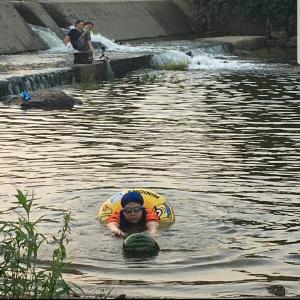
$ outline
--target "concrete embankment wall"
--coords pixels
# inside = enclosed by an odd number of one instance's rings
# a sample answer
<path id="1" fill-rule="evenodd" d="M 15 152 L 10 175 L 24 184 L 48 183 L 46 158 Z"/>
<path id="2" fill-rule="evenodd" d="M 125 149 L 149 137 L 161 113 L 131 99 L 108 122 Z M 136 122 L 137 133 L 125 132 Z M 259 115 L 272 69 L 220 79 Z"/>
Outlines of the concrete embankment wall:
<path id="1" fill-rule="evenodd" d="M 62 39 L 64 38 L 65 34 L 52 18 L 40 4 L 36 2 L 14 1 L 9 2 L 11 3 L 20 14 L 27 23 L 44 27 L 51 29 L 56 35 Z"/>
<path id="2" fill-rule="evenodd" d="M 7 2 L 0 2 L 0 24 L 1 28 L 0 33 L 0 54 L 7 54 L 45 49 L 45 47 L 41 40 L 34 33 L 29 26 L 13 6 L 13 5 Z"/>
<path id="3" fill-rule="evenodd" d="M 127 40 L 162 37 L 168 36 L 189 34 L 193 32 L 190 26 L 186 15 L 170 0 L 122 1 L 121 0 L 80 2 L 60 1 L 50 1 L 46 0 L 36 1 L 7 1 L 0 0 L 0 25 L 2 29 L 0 33 L 0 54 L 9 54 L 37 50 L 46 48 L 40 39 L 31 29 L 28 23 L 47 27 L 54 31 L 61 39 L 64 36 L 61 29 L 73 24 L 76 19 L 81 19 L 93 21 L 96 26 L 94 31 L 114 40 Z"/>
<path id="4" fill-rule="evenodd" d="M 78 2 L 74 3 L 57 1 L 57 2 L 40 1 L 41 4 L 61 28 L 73 24 L 76 19 L 81 19 L 93 21 L 96 25 L 94 31 L 114 40 L 127 40 L 158 37 L 173 35 L 180 35 L 192 33 L 192 29 L 189 27 L 187 18 L 172 1 L 164 0 L 158 1 L 116 1 L 94 2 Z"/>

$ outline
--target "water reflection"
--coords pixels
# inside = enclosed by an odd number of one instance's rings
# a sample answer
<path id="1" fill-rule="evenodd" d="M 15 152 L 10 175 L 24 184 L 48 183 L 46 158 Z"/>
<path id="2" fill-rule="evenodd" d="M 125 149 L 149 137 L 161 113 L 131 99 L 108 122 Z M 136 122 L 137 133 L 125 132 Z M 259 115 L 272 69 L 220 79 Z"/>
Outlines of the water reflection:
<path id="1" fill-rule="evenodd" d="M 108 289 L 113 287 L 117 294 L 170 297 L 212 297 L 269 296 L 266 288 L 270 281 L 286 285 L 289 296 L 300 295 L 299 286 L 299 200 L 299 75 L 291 68 L 258 72 L 210 71 L 164 72 L 165 80 L 146 83 L 137 80 L 139 73 L 114 82 L 100 85 L 98 90 L 83 92 L 72 87 L 66 87 L 65 92 L 82 99 L 84 104 L 69 111 L 22 111 L 15 107 L 0 106 L 1 113 L 0 132 L 1 139 L 0 160 L 1 198 L 1 216 L 9 217 L 15 188 L 34 190 L 37 197 L 35 205 L 37 217 L 46 213 L 48 221 L 42 225 L 46 232 L 58 231 L 63 209 L 72 209 L 75 220 L 72 225 L 72 237 L 69 245 L 72 261 L 69 279 L 91 292 L 96 292 L 100 286 Z M 131 187 L 146 187 L 162 194 L 172 205 L 176 214 L 176 223 L 162 232 L 158 240 L 161 250 L 158 256 L 144 260 L 123 258 L 122 241 L 112 237 L 106 228 L 94 218 L 101 204 L 118 191 Z"/>

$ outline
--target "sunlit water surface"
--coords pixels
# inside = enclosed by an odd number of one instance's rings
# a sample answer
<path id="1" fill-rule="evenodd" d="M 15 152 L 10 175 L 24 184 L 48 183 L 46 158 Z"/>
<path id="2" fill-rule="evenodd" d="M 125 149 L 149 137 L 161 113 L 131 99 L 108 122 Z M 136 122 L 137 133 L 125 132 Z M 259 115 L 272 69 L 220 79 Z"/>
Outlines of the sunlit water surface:
<path id="1" fill-rule="evenodd" d="M 72 261 L 70 273 L 66 274 L 67 279 L 78 284 L 88 293 L 108 292 L 113 287 L 112 294 L 124 293 L 128 296 L 189 298 L 212 297 L 269 296 L 266 287 L 272 284 L 284 284 L 288 296 L 300 296 L 300 258 L 299 143 L 300 139 L 299 126 L 299 69 L 286 66 L 270 66 L 270 68 L 194 70 L 184 72 L 150 71 L 154 82 L 144 81 L 146 71 L 137 72 L 128 77 L 101 85 L 98 90 L 82 91 L 73 87 L 65 87 L 64 91 L 82 100 L 84 104 L 68 111 L 22 111 L 17 107 L 0 104 L 0 139 L 1 218 L 7 220 L 12 218 L 11 208 L 15 206 L 14 197 L 17 188 L 35 194 L 34 218 L 45 214 L 48 221 L 43 223 L 43 230 L 48 233 L 54 233 L 61 229 L 63 210 L 71 210 L 74 218 L 68 252 Z M 158 256 L 144 260 L 124 257 L 121 248 L 122 241 L 111 236 L 107 229 L 96 220 L 96 214 L 101 204 L 115 193 L 131 187 L 149 188 L 163 195 L 175 209 L 176 223 L 162 232 L 158 240 L 161 250 Z"/>

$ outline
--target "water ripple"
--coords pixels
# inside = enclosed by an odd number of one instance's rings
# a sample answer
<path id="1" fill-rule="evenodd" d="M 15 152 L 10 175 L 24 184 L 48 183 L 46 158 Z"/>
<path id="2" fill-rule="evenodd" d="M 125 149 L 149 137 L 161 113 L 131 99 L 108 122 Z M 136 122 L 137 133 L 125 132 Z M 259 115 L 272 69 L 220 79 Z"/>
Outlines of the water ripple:
<path id="1" fill-rule="evenodd" d="M 0 153 L 1 217 L 8 219 L 13 205 L 10 201 L 17 188 L 36 192 L 37 217 L 46 213 L 48 221 L 41 225 L 47 231 L 58 231 L 63 209 L 71 209 L 75 219 L 72 225 L 72 237 L 69 245 L 72 261 L 69 278 L 96 293 L 98 284 L 104 287 L 113 286 L 131 296 L 130 288 L 139 284 L 141 295 L 151 296 L 196 297 L 200 294 L 207 297 L 253 295 L 267 296 L 265 286 L 270 281 L 287 283 L 289 295 L 300 295 L 297 272 L 299 267 L 299 169 L 299 98 L 299 75 L 288 69 L 283 75 L 281 71 L 236 72 L 196 71 L 162 73 L 165 80 L 148 83 L 139 81 L 145 71 L 114 82 L 102 84 L 98 90 L 82 91 L 71 86 L 64 89 L 68 94 L 81 98 L 84 104 L 68 111 L 23 111 L 16 107 L 0 104 L 1 118 L 0 126 L 1 146 Z M 96 214 L 103 201 L 118 191 L 130 187 L 148 187 L 166 197 L 175 209 L 177 221 L 172 227 L 162 232 L 158 240 L 162 250 L 158 256 L 145 261 L 125 258 L 120 250 L 122 241 L 112 238 L 107 229 L 96 220 Z"/>

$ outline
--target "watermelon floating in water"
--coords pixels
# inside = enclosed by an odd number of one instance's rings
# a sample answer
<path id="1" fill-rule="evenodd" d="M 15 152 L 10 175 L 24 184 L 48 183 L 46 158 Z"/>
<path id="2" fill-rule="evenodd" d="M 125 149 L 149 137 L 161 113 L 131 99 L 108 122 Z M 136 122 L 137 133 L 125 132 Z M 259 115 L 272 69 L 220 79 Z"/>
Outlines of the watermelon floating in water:
<path id="1" fill-rule="evenodd" d="M 135 233 L 127 237 L 123 243 L 123 251 L 128 254 L 154 254 L 158 253 L 160 249 L 158 244 L 154 238 L 152 238 L 149 234 L 143 233 Z"/>

